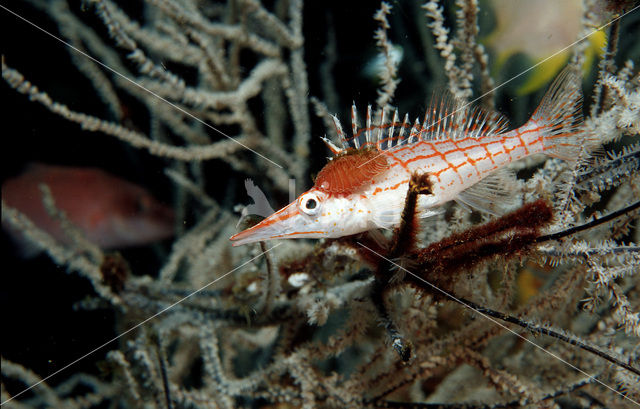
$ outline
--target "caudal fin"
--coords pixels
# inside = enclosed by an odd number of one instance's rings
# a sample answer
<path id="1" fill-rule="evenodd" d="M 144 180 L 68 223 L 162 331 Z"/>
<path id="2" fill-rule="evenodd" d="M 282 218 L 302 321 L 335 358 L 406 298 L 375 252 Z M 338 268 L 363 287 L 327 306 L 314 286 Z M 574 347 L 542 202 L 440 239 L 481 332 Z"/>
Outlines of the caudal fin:
<path id="1" fill-rule="evenodd" d="M 558 75 L 545 95 L 542 101 L 532 116 L 531 120 L 538 127 L 543 139 L 544 153 L 550 156 L 573 162 L 578 158 L 584 139 L 582 123 L 582 104 L 581 77 L 579 71 L 569 65 Z"/>

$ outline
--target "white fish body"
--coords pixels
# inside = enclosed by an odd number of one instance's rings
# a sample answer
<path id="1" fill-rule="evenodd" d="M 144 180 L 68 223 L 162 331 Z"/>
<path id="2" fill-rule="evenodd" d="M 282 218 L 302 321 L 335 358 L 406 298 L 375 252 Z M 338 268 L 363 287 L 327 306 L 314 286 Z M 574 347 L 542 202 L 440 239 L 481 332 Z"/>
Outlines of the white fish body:
<path id="1" fill-rule="evenodd" d="M 314 186 L 290 204 L 254 226 L 231 237 L 234 246 L 270 239 L 340 237 L 382 227 L 389 228 L 399 224 L 411 174 L 428 174 L 432 187 L 432 194 L 419 196 L 418 207 L 421 217 L 437 214 L 439 206 L 453 199 L 471 207 L 492 212 L 504 196 L 502 169 L 510 163 L 528 156 L 541 153 L 567 160 L 574 160 L 580 148 L 581 133 L 581 106 L 582 100 L 580 76 L 568 67 L 556 79 L 529 121 L 517 129 L 507 130 L 507 122 L 499 116 L 485 113 L 479 110 L 458 107 L 454 100 L 433 101 L 422 123 L 408 124 L 407 117 L 400 123 L 396 112 L 388 124 L 382 116 L 379 125 L 371 126 L 371 106 L 367 112 L 367 126 L 358 130 L 355 107 L 352 111 L 353 136 L 347 140 L 338 119 L 336 125 L 343 146 L 341 150 L 326 140 L 336 155 L 319 173 Z M 363 132 L 366 140 L 361 144 L 359 139 Z"/>

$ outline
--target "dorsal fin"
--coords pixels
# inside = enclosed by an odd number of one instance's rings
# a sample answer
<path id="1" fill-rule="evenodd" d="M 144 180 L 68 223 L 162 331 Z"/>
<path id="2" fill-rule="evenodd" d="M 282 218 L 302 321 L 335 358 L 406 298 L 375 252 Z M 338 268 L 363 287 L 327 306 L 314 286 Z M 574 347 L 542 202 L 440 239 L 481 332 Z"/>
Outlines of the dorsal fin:
<path id="1" fill-rule="evenodd" d="M 416 117 L 414 122 L 409 121 L 406 114 L 401 124 L 396 110 L 389 123 L 384 108 L 380 112 L 379 123 L 372 124 L 372 105 L 367 106 L 364 128 L 359 128 L 356 105 L 352 105 L 351 111 L 352 127 L 352 137 L 346 136 L 338 119 L 333 116 L 337 134 L 342 145 L 339 154 L 345 153 L 348 149 L 365 150 L 375 149 L 379 151 L 386 150 L 399 145 L 408 145 L 425 140 L 429 141 L 451 139 L 458 139 L 470 137 L 477 138 L 492 134 L 499 134 L 508 130 L 508 121 L 499 114 L 492 112 L 487 112 L 477 107 L 472 107 L 463 101 L 457 100 L 447 92 L 442 92 L 433 96 L 421 123 Z M 335 153 L 334 145 L 329 148 Z M 360 139 L 364 133 L 364 140 Z"/>
<path id="2" fill-rule="evenodd" d="M 457 99 L 446 90 L 433 96 L 429 108 L 426 112 L 422 127 L 428 136 L 427 140 L 458 139 L 470 137 L 479 138 L 491 134 L 499 134 L 508 130 L 509 123 L 507 119 L 498 113 L 486 111 L 479 107 L 472 107 L 470 103 Z"/>
<path id="3" fill-rule="evenodd" d="M 386 156 L 375 149 L 348 149 L 345 153 L 330 160 L 324 168 L 319 172 L 315 181 L 315 188 L 327 193 L 337 195 L 348 195 L 356 192 L 371 181 L 376 176 L 387 170 L 389 167 Z"/>

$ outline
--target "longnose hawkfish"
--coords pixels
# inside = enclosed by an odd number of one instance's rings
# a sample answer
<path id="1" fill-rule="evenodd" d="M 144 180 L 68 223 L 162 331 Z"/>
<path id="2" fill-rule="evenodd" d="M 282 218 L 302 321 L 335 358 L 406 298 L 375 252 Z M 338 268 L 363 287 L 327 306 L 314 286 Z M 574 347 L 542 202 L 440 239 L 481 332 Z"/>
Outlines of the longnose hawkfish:
<path id="1" fill-rule="evenodd" d="M 324 139 L 335 155 L 318 174 L 314 186 L 288 205 L 254 226 L 231 237 L 234 246 L 272 239 L 297 238 L 336 238 L 379 228 L 390 228 L 399 224 L 411 174 L 428 174 L 432 194 L 420 195 L 417 206 L 420 218 L 438 213 L 440 205 L 453 200 L 467 206 L 495 213 L 500 201 L 505 199 L 506 167 L 513 161 L 539 153 L 569 161 L 575 160 L 581 144 L 582 100 L 580 75 L 568 67 L 559 74 L 528 122 L 516 129 L 508 130 L 507 121 L 497 114 L 488 113 L 476 108 L 467 108 L 452 98 L 434 98 L 422 122 L 409 123 L 407 115 L 401 123 L 396 110 L 390 123 L 385 121 L 383 109 L 378 124 L 371 125 L 371 106 L 367 111 L 365 129 L 358 129 L 355 107 L 352 107 L 353 138 L 346 138 L 338 119 L 333 118 L 342 145 L 341 149 Z M 365 139 L 361 144 L 359 137 L 364 133 Z"/>

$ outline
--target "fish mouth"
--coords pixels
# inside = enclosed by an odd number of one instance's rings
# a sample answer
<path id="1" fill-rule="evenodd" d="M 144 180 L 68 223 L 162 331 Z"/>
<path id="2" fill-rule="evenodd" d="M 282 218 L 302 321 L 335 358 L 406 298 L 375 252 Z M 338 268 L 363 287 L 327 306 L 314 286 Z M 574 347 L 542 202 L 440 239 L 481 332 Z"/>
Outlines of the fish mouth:
<path id="1" fill-rule="evenodd" d="M 252 228 L 241 232 L 231 237 L 232 245 L 234 247 L 240 246 L 246 244 L 274 239 L 301 238 L 312 238 L 323 237 L 326 233 L 323 231 L 297 232 L 284 233 L 280 232 L 274 232 L 275 234 L 270 234 L 270 232 L 263 232 L 251 231 Z M 257 225 L 253 227 L 259 226 Z"/>
<path id="2" fill-rule="evenodd" d="M 275 238 L 274 236 L 281 232 L 279 232 L 274 229 L 262 226 L 261 227 L 260 223 L 252 227 L 236 234 L 229 239 L 232 241 L 232 246 L 236 247 L 241 245 L 263 241 Z"/>
<path id="3" fill-rule="evenodd" d="M 293 202 L 279 211 L 268 217 L 256 225 L 234 235 L 230 239 L 234 247 L 246 244 L 275 239 L 324 237 L 325 231 L 311 231 L 305 230 L 306 220 L 304 220 L 297 207 L 297 203 Z"/>
<path id="4" fill-rule="evenodd" d="M 243 231 L 236 234 L 230 238 L 234 247 L 246 244 L 272 239 L 287 233 L 291 226 L 290 219 L 299 214 L 295 201 L 287 206 L 263 220 L 259 223 Z"/>

